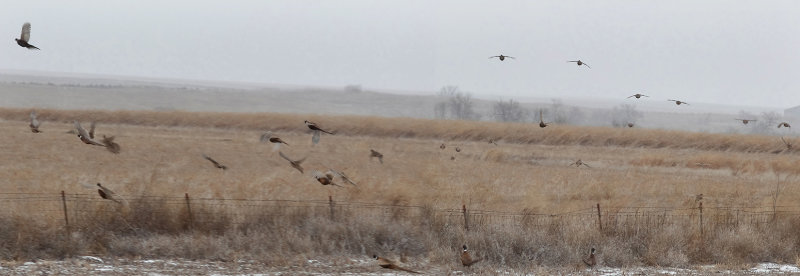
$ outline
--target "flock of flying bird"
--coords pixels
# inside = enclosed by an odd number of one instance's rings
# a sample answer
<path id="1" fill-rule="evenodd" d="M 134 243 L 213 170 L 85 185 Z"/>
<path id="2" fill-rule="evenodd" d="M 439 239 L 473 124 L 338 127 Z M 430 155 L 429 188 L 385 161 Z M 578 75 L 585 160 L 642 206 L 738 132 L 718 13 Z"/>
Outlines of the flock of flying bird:
<path id="1" fill-rule="evenodd" d="M 571 60 L 566 62 L 576 63 L 578 67 L 579 66 L 585 66 L 590 69 L 592 68 L 586 63 L 579 59 L 577 60 Z M 515 59 L 514 57 L 501 54 L 499 55 L 489 57 L 490 59 L 494 58 L 498 58 L 500 61 L 504 61 L 506 58 Z M 671 101 L 678 105 L 691 105 L 687 102 L 682 100 L 667 99 L 667 101 Z M 627 97 L 628 98 L 634 98 L 639 99 L 643 97 L 650 97 L 641 93 L 637 93 Z M 543 121 L 541 110 L 540 112 L 540 121 L 539 126 L 543 128 L 550 124 Z M 734 119 L 741 121 L 745 126 L 750 122 L 758 121 L 754 119 Z M 777 125 L 778 128 L 785 127 L 790 127 L 790 124 L 786 122 L 782 122 Z M 627 124 L 628 127 L 633 127 L 634 123 L 629 121 Z"/>
<path id="2" fill-rule="evenodd" d="M 69 132 L 76 134 L 81 141 L 86 144 L 105 147 L 109 151 L 116 154 L 121 151 L 120 145 L 114 142 L 114 136 L 105 136 L 99 141 L 95 141 L 95 133 L 96 123 L 92 122 L 88 132 L 83 128 L 78 121 L 74 121 L 74 129 Z M 290 166 L 303 174 L 304 170 L 302 163 L 308 158 L 294 159 L 277 150 L 283 145 L 290 145 L 268 131 L 261 135 L 260 142 L 274 144 L 274 151 L 278 151 L 279 156 L 288 161 Z M 344 172 L 331 169 L 325 172 L 314 171 L 310 174 L 321 184 L 342 187 L 334 181 L 337 177 L 354 186 L 357 185 Z M 30 39 L 31 24 L 27 22 L 23 24 L 20 37 L 15 39 L 18 45 L 25 48 L 39 50 L 39 48 L 29 43 Z M 332 135 L 335 134 L 322 128 L 315 123 L 305 120 L 305 124 L 312 132 L 312 144 L 319 144 L 321 133 Z M 390 260 L 374 255 L 373 256 L 379 263 L 379 267 L 414 273 L 420 273 L 403 267 Z M 101 198 L 113 201 L 117 203 L 123 203 L 120 198 L 111 190 L 97 182 L 98 192 Z M 468 267 L 482 260 L 482 258 L 472 258 L 464 244 L 460 259 L 463 266 Z M 36 112 L 32 111 L 30 115 L 30 128 L 33 133 L 41 133 L 39 121 Z M 596 265 L 595 248 L 591 248 L 589 255 L 582 260 L 587 266 L 592 267 Z M 210 162 L 218 169 L 226 170 L 229 168 L 205 154 L 201 156 Z M 370 160 L 377 158 L 383 165 L 383 154 L 370 148 Z M 592 69 L 588 64 L 579 59 L 566 61 Z M 498 58 L 501 62 L 507 58 L 514 59 L 514 57 L 501 54 L 490 58 Z M 543 121 L 541 109 L 539 127 L 544 128 L 551 123 Z M 577 167 L 590 166 L 579 159 L 572 164 Z M 690 105 L 686 101 L 669 99 L 677 105 Z M 638 99 L 649 96 L 639 93 L 626 97 Z M 756 120 L 752 119 L 735 119 L 741 121 L 745 125 Z M 778 123 L 778 128 L 784 127 L 789 128 L 790 124 L 786 122 Z M 490 139 L 489 143 L 497 145 L 495 139 Z M 634 123 L 628 122 L 627 127 L 633 127 Z M 456 153 L 461 151 L 460 147 L 455 147 Z M 447 145 L 441 144 L 440 148 L 444 150 Z M 450 159 L 455 160 L 454 155 Z"/>

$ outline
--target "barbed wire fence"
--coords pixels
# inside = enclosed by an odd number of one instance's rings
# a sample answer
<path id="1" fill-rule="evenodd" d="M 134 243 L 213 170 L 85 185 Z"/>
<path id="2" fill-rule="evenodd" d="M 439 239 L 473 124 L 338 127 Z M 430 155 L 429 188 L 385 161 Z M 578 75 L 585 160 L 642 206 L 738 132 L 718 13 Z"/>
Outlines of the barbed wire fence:
<path id="1" fill-rule="evenodd" d="M 303 218 L 326 218 L 334 221 L 356 218 L 367 218 L 386 223 L 407 221 L 413 223 L 424 222 L 426 218 L 434 218 L 441 223 L 463 227 L 466 232 L 482 228 L 511 227 L 530 229 L 557 227 L 569 227 L 576 230 L 593 231 L 617 235 L 638 235 L 640 231 L 648 231 L 669 226 L 678 226 L 702 236 L 726 228 L 736 228 L 742 225 L 759 226 L 786 220 L 800 220 L 800 206 L 726 206 L 704 207 L 701 200 L 690 207 L 662 207 L 652 206 L 603 208 L 599 203 L 588 205 L 592 207 L 558 213 L 544 214 L 531 211 L 513 212 L 473 209 L 465 205 L 452 209 L 423 206 L 342 201 L 335 201 L 333 197 L 323 200 L 228 199 L 220 198 L 194 198 L 187 194 L 183 196 L 143 196 L 123 198 L 121 204 L 101 198 L 96 194 L 61 193 L 0 193 L 0 217 L 12 217 L 53 222 L 61 219 L 68 232 L 72 226 L 85 223 L 100 215 L 116 216 L 131 209 L 150 206 L 143 218 L 157 223 L 159 217 L 179 218 L 185 230 L 190 230 L 197 225 L 219 224 L 219 228 L 230 227 L 245 227 L 255 219 L 288 217 L 301 213 Z"/>

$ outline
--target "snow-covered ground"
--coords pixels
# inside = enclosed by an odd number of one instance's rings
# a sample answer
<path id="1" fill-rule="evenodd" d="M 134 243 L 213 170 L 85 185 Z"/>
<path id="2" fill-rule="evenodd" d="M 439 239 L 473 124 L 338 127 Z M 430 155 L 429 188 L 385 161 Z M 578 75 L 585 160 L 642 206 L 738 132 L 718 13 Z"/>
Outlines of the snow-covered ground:
<path id="1" fill-rule="evenodd" d="M 103 259 L 91 256 L 82 256 L 66 260 L 56 261 L 39 260 L 34 262 L 0 262 L 0 275 L 159 275 L 333 275 L 393 275 L 401 272 L 379 268 L 372 259 L 347 259 L 335 261 L 308 260 L 304 262 L 294 264 L 274 265 L 259 261 L 225 261 L 161 260 Z M 628 268 L 615 268 L 601 267 L 593 269 L 578 270 L 567 268 L 535 268 L 531 271 L 516 271 L 511 269 L 484 267 L 474 267 L 463 270 L 460 266 L 439 267 L 432 265 L 407 265 L 407 267 L 428 275 L 466 275 L 475 274 L 490 275 L 535 275 L 548 274 L 571 275 L 707 275 L 723 274 L 728 275 L 753 275 L 800 274 L 800 269 L 797 265 L 766 263 L 762 263 L 751 267 L 734 270 L 718 268 L 712 265 L 704 265 L 689 269 L 677 268 L 638 267 Z"/>

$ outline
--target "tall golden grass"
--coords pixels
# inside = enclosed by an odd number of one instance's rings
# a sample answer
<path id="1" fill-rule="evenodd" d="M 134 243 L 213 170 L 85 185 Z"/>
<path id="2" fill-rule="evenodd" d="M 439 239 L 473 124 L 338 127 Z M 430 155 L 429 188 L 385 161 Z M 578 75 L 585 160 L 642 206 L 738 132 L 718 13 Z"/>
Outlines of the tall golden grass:
<path id="1" fill-rule="evenodd" d="M 70 194 L 96 194 L 82 186 L 99 182 L 121 195 L 134 199 L 149 196 L 182 197 L 186 192 L 194 198 L 328 200 L 422 206 L 429 209 L 468 208 L 515 212 L 552 213 L 589 208 L 598 203 L 610 210 L 645 206 L 696 207 L 694 197 L 702 192 L 707 208 L 733 206 L 757 207 L 795 204 L 800 192 L 796 184 L 800 160 L 775 137 L 695 133 L 671 131 L 562 126 L 540 127 L 524 124 L 365 117 L 259 113 L 255 114 L 130 111 L 97 111 L 37 110 L 43 133 L 33 134 L 27 128 L 28 109 L 0 109 L 0 147 L 5 157 L 0 169 L 1 189 L 7 192 L 56 194 L 63 190 Z M 60 215 L 34 215 L 44 206 L 37 201 L 5 203 L 0 214 L 0 238 L 10 241 L 0 248 L 0 258 L 63 257 L 76 254 L 97 254 L 132 257 L 175 257 L 221 259 L 258 258 L 271 263 L 289 263 L 314 256 L 365 256 L 375 253 L 406 254 L 434 265 L 451 265 L 463 242 L 487 256 L 489 265 L 508 265 L 525 269 L 531 266 L 571 266 L 588 247 L 598 247 L 604 264 L 615 266 L 644 265 L 684 266 L 703 262 L 744 263 L 764 260 L 795 261 L 800 242 L 797 219 L 786 219 L 767 225 L 717 229 L 702 240 L 679 224 L 639 231 L 634 235 L 589 231 L 586 226 L 567 223 L 533 230 L 512 226 L 481 227 L 468 231 L 433 214 L 391 221 L 351 216 L 335 221 L 311 211 L 263 210 L 252 211 L 206 210 L 215 214 L 192 229 L 187 229 L 184 205 L 133 199 L 128 212 L 120 213 L 105 201 L 83 203 L 72 235 L 64 237 Z M 73 120 L 98 122 L 97 134 L 117 137 L 122 153 L 112 154 L 99 147 L 86 145 L 69 132 Z M 269 146 L 258 141 L 262 130 L 271 130 L 290 144 L 280 150 L 293 158 L 307 157 L 305 174 L 298 173 Z M 342 188 L 320 185 L 308 172 L 330 168 L 345 171 L 359 186 Z M 314 146 L 303 120 L 314 121 L 337 135 L 323 135 L 320 144 Z M 384 164 L 369 160 L 370 148 L 384 153 Z M 206 153 L 230 169 L 218 170 L 201 156 Z M 578 158 L 592 168 L 569 167 Z M 245 223 L 232 223 L 241 215 L 249 216 Z M 488 143 L 488 139 L 500 139 L 497 146 Z M 737 240 L 737 232 L 748 236 Z"/>

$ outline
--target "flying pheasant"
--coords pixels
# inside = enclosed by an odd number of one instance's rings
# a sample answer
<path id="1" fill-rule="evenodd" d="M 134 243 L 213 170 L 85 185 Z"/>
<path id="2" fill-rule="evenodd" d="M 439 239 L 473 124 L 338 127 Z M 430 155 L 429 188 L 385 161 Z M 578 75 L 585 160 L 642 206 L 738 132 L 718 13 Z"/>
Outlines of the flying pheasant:
<path id="1" fill-rule="evenodd" d="M 331 172 L 337 175 L 343 180 L 354 186 L 358 186 L 342 171 L 338 171 L 333 169 L 329 169 L 329 172 Z"/>
<path id="2" fill-rule="evenodd" d="M 638 99 L 642 97 L 649 97 L 649 96 L 642 94 L 638 93 L 633 95 L 632 95 L 626 98 L 636 97 L 634 98 Z"/>
<path id="3" fill-rule="evenodd" d="M 41 132 L 39 129 L 40 123 L 37 119 L 37 115 L 35 111 L 31 111 L 30 116 L 30 122 L 29 126 L 31 130 L 31 132 L 35 133 L 39 133 Z"/>
<path id="4" fill-rule="evenodd" d="M 383 154 L 382 154 L 379 152 L 372 149 L 370 149 L 371 153 L 370 154 L 370 160 L 371 162 L 373 158 L 378 158 L 378 159 L 382 165 L 383 163 Z"/>
<path id="5" fill-rule="evenodd" d="M 566 61 L 569 62 L 574 62 L 579 66 L 583 65 L 591 69 L 591 67 L 587 64 L 586 63 L 581 61 L 582 60 L 577 60 L 573 61 Z"/>
<path id="6" fill-rule="evenodd" d="M 260 136 L 260 141 L 263 143 L 268 143 L 266 142 L 272 143 L 274 144 L 273 148 L 273 152 L 280 149 L 281 144 L 289 145 L 289 144 L 285 142 L 280 138 L 276 136 L 273 135 L 271 131 L 267 131 Z"/>
<path id="7" fill-rule="evenodd" d="M 627 126 L 630 128 L 634 127 L 635 124 L 631 122 L 630 122 L 626 124 L 628 125 Z"/>
<path id="8" fill-rule="evenodd" d="M 293 160 L 288 157 L 281 152 L 279 150 L 279 155 L 286 160 L 289 161 L 291 166 L 296 169 L 302 174 L 304 173 L 303 167 L 301 165 L 302 163 L 307 157 L 297 160 Z"/>
<path id="9" fill-rule="evenodd" d="M 551 123 L 546 123 L 543 121 L 543 117 L 542 113 L 543 114 L 542 110 L 540 110 L 540 122 L 539 124 L 540 128 L 544 128 L 546 127 Z"/>
<path id="10" fill-rule="evenodd" d="M 750 122 L 754 122 L 758 120 L 752 119 L 734 119 L 737 120 L 742 121 L 743 124 L 746 125 Z"/>
<path id="11" fill-rule="evenodd" d="M 334 134 L 321 128 L 315 123 L 305 120 L 304 122 L 307 126 L 309 129 L 313 130 L 313 134 L 312 139 L 313 144 L 317 144 L 319 142 L 320 136 L 320 132 L 323 132 L 332 135 Z"/>
<path id="12" fill-rule="evenodd" d="M 95 184 L 100 188 L 97 191 L 101 198 L 113 201 L 121 204 L 122 202 L 117 199 L 115 193 L 109 189 L 103 186 L 99 183 Z"/>
<path id="13" fill-rule="evenodd" d="M 227 169 L 227 166 L 221 164 L 212 158 L 206 155 L 207 154 L 202 154 L 203 158 L 204 158 L 212 163 L 215 167 L 220 169 L 225 170 Z"/>
<path id="14" fill-rule="evenodd" d="M 467 249 L 467 245 L 463 245 L 463 250 L 461 255 L 460 258 L 462 265 L 468 267 L 475 263 L 476 263 L 482 260 L 482 258 L 479 258 L 473 259 L 470 255 Z"/>
<path id="15" fill-rule="evenodd" d="M 782 122 L 778 124 L 778 128 L 785 127 L 789 128 L 791 127 L 789 123 L 785 122 Z"/>
<path id="16" fill-rule="evenodd" d="M 587 168 L 591 168 L 591 167 L 580 159 L 579 159 L 576 161 L 569 165 L 572 166 L 574 166 L 573 165 L 579 168 L 581 166 L 586 166 Z"/>
<path id="17" fill-rule="evenodd" d="M 100 146 L 104 146 L 105 148 L 105 145 L 92 139 L 85 129 L 81 126 L 79 122 L 75 121 L 74 122 L 74 126 L 77 130 L 78 134 L 77 134 L 81 141 L 87 144 Z"/>
<path id="18" fill-rule="evenodd" d="M 393 262 L 387 259 L 373 255 L 373 258 L 377 260 L 380 267 L 388 269 L 392 269 L 416 274 L 420 274 L 421 273 L 415 271 L 398 266 Z"/>
<path id="19" fill-rule="evenodd" d="M 115 137 L 114 136 L 108 137 L 104 135 L 103 136 L 102 143 L 105 145 L 106 149 L 113 153 L 117 154 L 120 153 L 121 149 L 120 145 L 115 142 L 114 141 Z"/>
<path id="20" fill-rule="evenodd" d="M 333 172 L 329 170 L 328 172 L 323 173 L 319 171 L 312 171 L 312 175 L 320 184 L 325 185 L 331 185 L 341 187 L 343 187 L 333 182 L 335 176 Z"/>
<path id="21" fill-rule="evenodd" d="M 684 105 L 689 105 L 688 103 L 683 101 L 677 100 L 668 99 L 668 101 L 673 101 L 677 104 L 676 105 L 686 104 Z"/>
<path id="22" fill-rule="evenodd" d="M 502 55 L 493 56 L 489 57 L 489 59 L 494 58 L 499 58 L 499 60 L 504 61 L 506 57 L 507 58 L 516 59 L 513 57 L 504 55 L 500 54 Z"/>
<path id="23" fill-rule="evenodd" d="M 27 22 L 23 24 L 21 34 L 19 39 L 15 38 L 16 41 L 19 46 L 29 49 L 34 49 L 39 50 L 39 48 L 33 45 L 29 44 L 30 37 L 31 25 L 31 24 Z"/>

